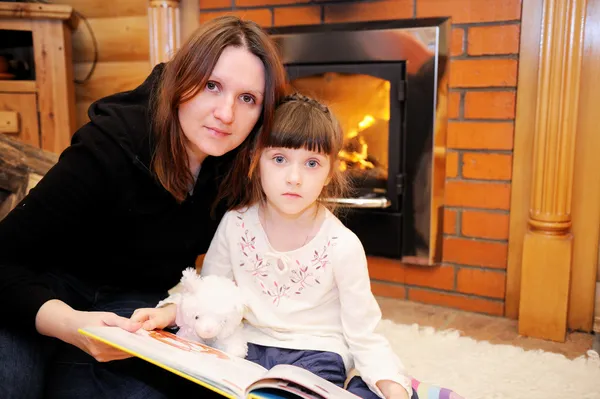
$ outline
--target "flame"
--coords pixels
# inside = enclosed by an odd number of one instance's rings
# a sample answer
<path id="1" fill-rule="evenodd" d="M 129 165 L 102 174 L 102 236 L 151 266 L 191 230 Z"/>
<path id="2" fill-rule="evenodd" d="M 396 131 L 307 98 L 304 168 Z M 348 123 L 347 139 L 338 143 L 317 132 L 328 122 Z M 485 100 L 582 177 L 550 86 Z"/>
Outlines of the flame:
<path id="1" fill-rule="evenodd" d="M 360 152 L 353 151 L 349 152 L 345 150 L 341 150 L 338 154 L 340 161 L 339 167 L 340 171 L 344 171 L 348 169 L 348 163 L 357 164 L 360 169 L 371 169 L 375 167 L 373 163 L 367 161 L 368 151 L 368 146 L 363 137 L 359 136 L 360 132 L 372 126 L 375 122 L 375 118 L 371 115 L 367 114 L 363 118 L 358 124 L 358 129 L 352 129 L 346 136 L 347 139 L 352 139 L 358 137 L 358 143 L 360 146 Z"/>
<path id="2" fill-rule="evenodd" d="M 375 121 L 374 117 L 371 115 L 365 115 L 365 116 L 362 121 L 358 123 L 358 124 L 360 131 L 364 130 L 369 127 L 373 125 Z"/>

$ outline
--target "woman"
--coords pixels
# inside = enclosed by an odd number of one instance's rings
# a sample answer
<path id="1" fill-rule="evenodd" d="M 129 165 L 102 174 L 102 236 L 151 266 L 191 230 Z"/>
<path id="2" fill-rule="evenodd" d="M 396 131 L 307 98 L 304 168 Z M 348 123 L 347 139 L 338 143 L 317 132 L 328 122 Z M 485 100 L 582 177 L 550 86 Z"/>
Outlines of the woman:
<path id="1" fill-rule="evenodd" d="M 57 163 L 28 195 L 0 224 L 0 298 L 3 303 L 0 312 L 0 398 L 63 397 L 162 398 L 183 390 L 184 380 L 136 359 L 120 360 L 128 355 L 87 339 L 76 331 L 84 325 L 114 325 L 134 331 L 140 326 L 127 319 L 135 309 L 155 304 L 178 280 L 182 268 L 193 265 L 196 257 L 206 251 L 224 210 L 241 198 L 248 161 L 249 144 L 262 123 L 270 128 L 275 105 L 283 94 L 285 82 L 283 66 L 272 41 L 255 23 L 225 16 L 203 25 L 166 64 L 156 66 L 145 82 L 133 91 L 115 94 L 97 101 L 89 109 L 90 122 L 78 130 Z"/>

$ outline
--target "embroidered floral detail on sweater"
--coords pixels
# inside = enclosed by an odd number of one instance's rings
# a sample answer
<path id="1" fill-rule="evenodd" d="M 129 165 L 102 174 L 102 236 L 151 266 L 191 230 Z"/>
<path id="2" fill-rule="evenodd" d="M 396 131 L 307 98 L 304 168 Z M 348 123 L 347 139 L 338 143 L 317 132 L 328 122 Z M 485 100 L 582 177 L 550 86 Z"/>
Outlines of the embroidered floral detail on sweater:
<path id="1" fill-rule="evenodd" d="M 314 250 L 314 256 L 312 260 L 312 266 L 315 266 L 317 270 L 321 268 L 325 269 L 325 267 L 331 263 L 328 257 L 328 250 L 330 246 L 335 246 L 336 244 L 337 237 L 331 237 L 327 242 L 327 244 L 323 246 L 323 248 L 321 252 Z"/>
<path id="2" fill-rule="evenodd" d="M 256 278 L 259 277 L 268 277 L 269 273 L 270 266 L 270 262 L 265 262 L 264 258 L 260 257 L 257 253 L 254 258 L 249 256 L 247 260 L 240 263 L 240 267 L 245 267 L 245 270 L 250 273 Z"/>
<path id="3" fill-rule="evenodd" d="M 272 302 L 275 306 L 279 305 L 281 298 L 286 297 L 287 295 L 287 291 L 291 288 L 284 284 L 280 285 L 275 281 L 272 282 L 273 288 L 268 288 L 262 281 L 258 280 L 264 294 L 268 295 L 272 298 Z"/>
<path id="4" fill-rule="evenodd" d="M 237 214 L 236 226 L 244 232 L 239 236 L 238 243 L 242 257 L 238 265 L 246 272 L 250 273 L 265 295 L 271 296 L 273 305 L 278 306 L 282 298 L 289 297 L 290 292 L 296 296 L 304 294 L 308 288 L 321 284 L 319 279 L 326 271 L 331 262 L 329 255 L 329 249 L 337 244 L 337 237 L 332 237 L 328 239 L 326 244 L 319 249 L 315 249 L 312 253 L 312 258 L 305 263 L 298 258 L 286 265 L 291 269 L 283 275 L 275 269 L 278 263 L 284 261 L 280 259 L 269 259 L 273 256 L 265 257 L 259 252 L 263 245 L 257 245 L 257 234 L 246 228 L 243 216 Z M 307 251 L 298 251 L 302 254 L 307 254 L 312 252 Z M 286 259 L 290 262 L 289 257 L 281 255 Z"/>
<path id="5" fill-rule="evenodd" d="M 255 245 L 256 237 L 253 235 L 249 235 L 249 230 L 244 230 L 244 234 L 241 238 L 240 245 L 242 252 L 246 256 L 248 256 L 247 252 L 249 252 L 249 250 L 256 250 Z"/>
<path id="6" fill-rule="evenodd" d="M 309 266 L 303 265 L 296 259 L 297 268 L 291 270 L 291 275 L 290 280 L 294 285 L 295 290 L 294 293 L 298 295 L 302 293 L 305 288 L 313 286 L 315 283 L 320 285 L 320 282 L 313 272 L 309 270 Z"/>

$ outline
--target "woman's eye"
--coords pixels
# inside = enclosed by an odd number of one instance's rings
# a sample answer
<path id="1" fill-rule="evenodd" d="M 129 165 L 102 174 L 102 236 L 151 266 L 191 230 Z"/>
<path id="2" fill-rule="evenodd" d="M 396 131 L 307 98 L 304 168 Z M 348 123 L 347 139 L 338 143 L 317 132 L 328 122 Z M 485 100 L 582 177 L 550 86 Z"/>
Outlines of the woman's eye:
<path id="1" fill-rule="evenodd" d="M 319 164 L 318 161 L 314 160 L 310 160 L 305 164 L 310 168 L 315 168 L 320 165 Z"/>
<path id="2" fill-rule="evenodd" d="M 280 164 L 284 162 L 285 160 L 286 159 L 282 156 L 276 156 L 272 159 L 276 162 L 274 163 Z"/>
<path id="3" fill-rule="evenodd" d="M 217 89 L 217 85 L 216 83 L 212 81 L 208 81 L 206 85 L 206 88 L 210 91 L 215 91 Z"/>
<path id="4" fill-rule="evenodd" d="M 253 96 L 249 95 L 242 95 L 242 101 L 245 103 L 251 104 L 255 103 L 255 100 Z"/>

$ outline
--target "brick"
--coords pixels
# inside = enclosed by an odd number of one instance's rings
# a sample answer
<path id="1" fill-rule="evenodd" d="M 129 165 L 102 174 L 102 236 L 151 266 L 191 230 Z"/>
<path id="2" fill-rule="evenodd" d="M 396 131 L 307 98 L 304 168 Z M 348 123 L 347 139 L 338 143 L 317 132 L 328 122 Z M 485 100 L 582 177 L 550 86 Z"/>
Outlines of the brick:
<path id="1" fill-rule="evenodd" d="M 462 293 L 495 298 L 504 299 L 505 295 L 506 279 L 506 274 L 503 272 L 466 268 L 459 268 L 457 276 L 457 290 Z"/>
<path id="2" fill-rule="evenodd" d="M 443 266 L 426 267 L 418 266 L 407 266 L 405 272 L 405 280 L 406 284 L 447 290 L 452 290 L 454 286 L 454 282 L 455 268 L 452 266 L 445 265 Z"/>
<path id="3" fill-rule="evenodd" d="M 308 3 L 312 0 L 235 0 L 235 5 L 239 7 L 247 7 L 262 6 L 281 5 L 300 4 L 304 3 Z M 204 0 L 200 0 L 201 2 Z"/>
<path id="4" fill-rule="evenodd" d="M 514 119 L 516 110 L 516 93 L 511 91 L 468 92 L 465 94 L 464 117 L 467 119 Z"/>
<path id="5" fill-rule="evenodd" d="M 520 25 L 502 25 L 500 26 L 489 26 L 471 27 L 468 32 L 467 53 L 472 56 L 508 54 L 519 54 Z"/>
<path id="6" fill-rule="evenodd" d="M 453 235 L 457 234 L 457 225 L 458 211 L 445 208 L 443 218 L 444 218 L 443 223 L 443 230 L 445 234 L 449 234 Z"/>
<path id="7" fill-rule="evenodd" d="M 467 296 L 459 294 L 454 294 L 411 288 L 408 292 L 408 300 L 413 301 L 455 308 L 468 311 L 500 316 L 504 315 L 504 306 L 503 302 L 497 301 L 493 301 L 481 298 Z"/>
<path id="8" fill-rule="evenodd" d="M 463 153 L 462 160 L 462 177 L 466 179 L 504 180 L 510 180 L 512 176 L 512 155 L 507 154 L 479 153 Z"/>
<path id="9" fill-rule="evenodd" d="M 507 59 L 471 59 L 467 60 L 451 60 L 449 81 L 450 87 L 516 87 L 517 81 L 517 60 Z"/>
<path id="10" fill-rule="evenodd" d="M 461 234 L 464 236 L 503 240 L 508 239 L 509 233 L 509 214 L 502 213 L 468 210 L 463 210 L 461 214 Z"/>
<path id="11" fill-rule="evenodd" d="M 451 39 L 450 56 L 458 56 L 464 54 L 464 42 L 465 30 L 461 28 L 453 28 L 451 34 Z"/>
<path id="12" fill-rule="evenodd" d="M 449 92 L 448 97 L 448 113 L 447 117 L 450 119 L 456 119 L 460 117 L 460 111 L 461 93 L 459 92 Z"/>
<path id="13" fill-rule="evenodd" d="M 232 5 L 232 0 L 200 0 L 199 2 L 199 6 L 200 10 L 210 9 L 221 8 L 230 8 Z"/>
<path id="14" fill-rule="evenodd" d="M 368 259 L 368 264 L 370 279 L 382 282 L 408 284 L 441 289 L 452 289 L 454 284 L 454 267 L 446 265 L 444 266 L 419 266 L 405 265 L 396 260 L 370 256 Z"/>
<path id="15" fill-rule="evenodd" d="M 371 288 L 374 295 L 379 296 L 397 298 L 402 299 L 406 299 L 406 289 L 403 285 L 385 283 L 372 281 L 371 284 Z"/>
<path id="16" fill-rule="evenodd" d="M 510 206 L 510 183 L 499 183 L 477 182 L 458 180 L 450 180 L 446 182 L 445 193 L 445 205 L 453 207 L 467 207 L 472 208 L 495 209 L 508 210 Z"/>
<path id="17" fill-rule="evenodd" d="M 448 151 L 446 154 L 446 177 L 457 177 L 458 175 L 459 153 L 455 151 Z"/>
<path id="18" fill-rule="evenodd" d="M 367 260 L 369 273 L 371 279 L 400 283 L 405 283 L 405 267 L 400 262 L 400 261 L 387 258 L 369 256 Z"/>
<path id="19" fill-rule="evenodd" d="M 224 15 L 234 15 L 246 20 L 251 20 L 264 27 L 268 27 L 272 25 L 272 15 L 271 10 L 267 9 L 254 9 L 250 10 L 238 10 L 215 12 L 200 12 L 200 23 L 203 23 L 214 18 Z"/>
<path id="20" fill-rule="evenodd" d="M 439 16 L 452 17 L 452 23 L 456 24 L 463 23 L 469 23 L 519 20 L 521 17 L 521 0 L 417 0 L 417 10 L 416 14 L 417 18 Z"/>
<path id="21" fill-rule="evenodd" d="M 491 268 L 506 269 L 508 248 L 507 243 L 481 241 L 469 239 L 450 237 L 445 237 L 443 244 L 443 260 L 446 262 L 466 265 L 487 267 Z"/>
<path id="22" fill-rule="evenodd" d="M 503 123 L 465 122 L 458 122 L 452 121 L 448 123 L 447 142 L 448 148 L 463 149 L 478 149 L 501 150 L 511 150 L 513 147 L 514 131 L 514 122 Z"/>
<path id="23" fill-rule="evenodd" d="M 413 14 L 413 0 L 385 0 L 385 1 L 350 3 L 346 3 L 327 5 L 324 8 L 324 15 L 326 24 L 328 23 L 380 20 L 412 18 Z"/>
<path id="24" fill-rule="evenodd" d="M 321 22 L 321 11 L 320 7 L 291 7 L 289 8 L 278 8 L 274 9 L 274 25 L 277 26 L 293 25 L 312 24 L 317 24 Z"/>

